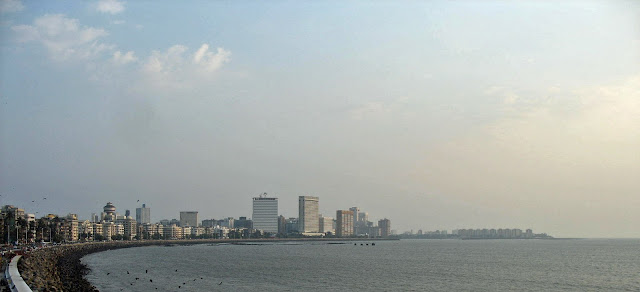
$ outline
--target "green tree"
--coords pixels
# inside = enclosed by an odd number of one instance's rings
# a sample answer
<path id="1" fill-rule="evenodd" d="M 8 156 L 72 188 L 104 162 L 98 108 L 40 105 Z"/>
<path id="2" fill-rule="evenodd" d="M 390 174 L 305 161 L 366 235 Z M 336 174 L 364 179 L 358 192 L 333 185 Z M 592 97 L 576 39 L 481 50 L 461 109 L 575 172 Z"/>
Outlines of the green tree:
<path id="1" fill-rule="evenodd" d="M 60 234 L 58 233 L 54 235 L 53 236 L 53 242 L 58 243 L 60 243 L 64 241 L 64 237 Z"/>

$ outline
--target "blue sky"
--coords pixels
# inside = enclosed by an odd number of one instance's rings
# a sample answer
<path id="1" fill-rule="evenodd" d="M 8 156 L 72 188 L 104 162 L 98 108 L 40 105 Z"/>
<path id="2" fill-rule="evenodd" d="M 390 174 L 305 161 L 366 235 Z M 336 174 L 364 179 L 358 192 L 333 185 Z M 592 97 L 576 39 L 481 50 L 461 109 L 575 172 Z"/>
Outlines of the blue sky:
<path id="1" fill-rule="evenodd" d="M 333 217 L 335 210 L 358 206 L 373 219 L 388 217 L 398 231 L 494 227 L 530 228 L 560 236 L 640 237 L 632 222 L 639 221 L 640 129 L 640 25 L 640 6 L 634 1 L 547 1 L 317 2 L 255 2 L 35 1 L 1 0 L 0 29 L 0 203 L 18 205 L 32 212 L 76 213 L 85 218 L 111 200 L 121 212 L 143 202 L 152 207 L 152 219 L 175 218 L 181 210 L 199 210 L 201 218 L 251 216 L 250 198 L 264 191 L 279 197 L 282 215 L 297 216 L 297 195 L 319 195 L 321 212 Z"/>

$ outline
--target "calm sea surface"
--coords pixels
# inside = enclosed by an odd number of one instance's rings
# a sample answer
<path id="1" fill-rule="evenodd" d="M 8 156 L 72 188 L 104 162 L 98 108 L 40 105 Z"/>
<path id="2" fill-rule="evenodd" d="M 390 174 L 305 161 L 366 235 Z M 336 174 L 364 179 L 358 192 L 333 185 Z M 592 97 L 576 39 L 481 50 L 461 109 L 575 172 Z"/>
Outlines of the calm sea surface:
<path id="1" fill-rule="evenodd" d="M 640 291 L 640 239 L 585 239 L 581 240 L 420 240 L 376 241 L 376 245 L 330 244 L 323 242 L 296 242 L 237 245 L 230 244 L 181 246 L 161 246 L 119 249 L 89 255 L 82 260 L 92 270 L 86 278 L 101 291 L 157 291 L 199 291 L 300 291 L 304 290 L 363 291 L 599 291 Z"/>

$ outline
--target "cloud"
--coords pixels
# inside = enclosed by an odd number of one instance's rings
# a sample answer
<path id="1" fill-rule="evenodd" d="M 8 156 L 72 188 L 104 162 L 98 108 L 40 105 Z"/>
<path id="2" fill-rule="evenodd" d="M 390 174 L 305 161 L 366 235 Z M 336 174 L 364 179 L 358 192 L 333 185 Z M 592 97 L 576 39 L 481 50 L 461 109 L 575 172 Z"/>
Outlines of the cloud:
<path id="1" fill-rule="evenodd" d="M 105 29 L 83 26 L 75 19 L 69 18 L 61 14 L 48 14 L 35 19 L 31 25 L 16 25 L 12 27 L 13 32 L 17 35 L 16 40 L 23 43 L 35 43 L 44 46 L 52 59 L 56 61 L 86 61 L 90 80 L 105 82 L 114 82 L 116 76 L 122 76 L 122 65 L 135 63 L 139 66 L 133 71 L 129 70 L 127 74 L 134 74 L 127 78 L 132 90 L 147 93 L 156 90 L 164 90 L 170 88 L 190 88 L 195 85 L 202 85 L 207 84 L 220 68 L 231 60 L 231 52 L 222 48 L 211 49 L 208 44 L 202 44 L 197 50 L 193 51 L 183 45 L 178 44 L 170 47 L 165 51 L 153 51 L 140 62 L 134 51 L 119 50 L 115 45 L 104 43 L 100 40 L 109 34 Z"/>
<path id="2" fill-rule="evenodd" d="M 137 57 L 134 56 L 134 52 L 133 51 L 129 51 L 123 54 L 121 51 L 115 51 L 113 55 L 112 61 L 115 63 L 124 65 L 125 64 L 132 62 L 137 61 Z"/>
<path id="3" fill-rule="evenodd" d="M 157 51 L 153 51 L 141 68 L 146 80 L 157 86 L 180 87 L 186 86 L 190 83 L 201 79 L 211 77 L 214 72 L 218 70 L 226 63 L 230 61 L 231 52 L 219 47 L 215 52 L 209 51 L 209 44 L 203 44 L 197 51 L 192 54 L 188 53 L 189 49 L 185 46 L 181 45 L 175 45 L 169 48 L 165 52 Z"/>
<path id="4" fill-rule="evenodd" d="M 122 12 L 125 10 L 123 2 L 120 2 L 116 0 L 102 0 L 98 2 L 97 9 L 100 12 L 104 13 L 117 14 Z"/>
<path id="5" fill-rule="evenodd" d="M 24 9 L 24 5 L 22 4 L 20 0 L 0 0 L 0 12 L 3 13 L 9 13 L 22 11 Z"/>
<path id="6" fill-rule="evenodd" d="M 81 27 L 76 19 L 68 18 L 60 14 L 47 14 L 34 21 L 33 25 L 21 25 L 13 26 L 12 30 L 18 34 L 18 41 L 23 42 L 36 42 L 40 43 L 46 47 L 53 59 L 60 60 L 65 60 L 70 58 L 85 59 L 95 56 L 114 47 L 111 45 L 100 43 L 98 40 L 108 34 L 105 30 L 97 28 L 87 27 Z"/>
<path id="7" fill-rule="evenodd" d="M 193 62 L 205 72 L 212 72 L 218 70 L 222 65 L 230 60 L 231 52 L 227 51 L 222 48 L 217 48 L 216 53 L 209 51 L 209 44 L 203 44 L 196 52 L 193 57 Z"/>

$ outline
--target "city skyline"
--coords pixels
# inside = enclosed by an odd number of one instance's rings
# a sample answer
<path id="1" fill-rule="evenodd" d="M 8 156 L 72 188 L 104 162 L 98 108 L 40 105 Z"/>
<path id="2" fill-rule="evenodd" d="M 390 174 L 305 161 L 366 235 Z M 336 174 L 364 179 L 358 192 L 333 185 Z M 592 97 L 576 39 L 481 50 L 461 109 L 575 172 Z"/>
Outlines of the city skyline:
<path id="1" fill-rule="evenodd" d="M 46 241 L 65 242 L 76 242 L 112 240 L 184 239 L 247 239 L 254 238 L 349 237 L 372 238 L 389 237 L 389 219 L 381 219 L 378 223 L 386 221 L 380 228 L 368 220 L 367 212 L 363 212 L 358 222 L 363 224 L 363 228 L 352 229 L 353 218 L 348 219 L 349 228 L 346 232 L 342 231 L 342 219 L 338 217 L 339 228 L 332 218 L 318 214 L 319 197 L 309 196 L 298 196 L 299 217 L 286 219 L 282 215 L 278 215 L 278 198 L 267 197 L 267 192 L 252 198 L 253 218 L 241 216 L 237 219 L 230 217 L 219 219 L 210 218 L 199 221 L 198 211 L 179 211 L 179 219 L 163 219 L 152 223 L 150 219 L 151 209 L 144 202 L 141 208 L 136 208 L 135 219 L 127 208 L 124 215 L 117 212 L 117 207 L 111 202 L 107 202 L 100 213 L 92 213 L 89 220 L 80 217 L 74 212 L 63 215 L 49 213 L 40 217 L 22 208 L 11 205 L 3 205 L 0 216 L 3 222 L 0 227 L 4 242 L 29 243 Z M 50 232 L 45 235 L 45 228 Z"/>
<path id="2" fill-rule="evenodd" d="M 555 238 L 545 233 L 534 233 L 532 229 L 506 228 L 464 228 L 448 230 L 424 231 L 420 229 L 414 234 L 414 230 L 401 232 L 391 229 L 391 221 L 387 218 L 380 219 L 377 223 L 368 221 L 368 212 L 363 212 L 357 207 L 336 211 L 336 219 L 319 215 L 319 231 L 315 232 L 308 230 L 315 228 L 306 226 L 295 217 L 294 231 L 289 231 L 277 221 L 275 228 L 265 220 L 263 228 L 255 226 L 255 220 L 241 216 L 237 219 L 230 217 L 218 220 L 206 219 L 198 221 L 198 211 L 180 211 L 180 219 L 164 219 L 154 223 L 144 221 L 150 211 L 149 207 L 138 208 L 136 216 L 143 222 L 131 217 L 127 209 L 124 216 L 118 213 L 115 205 L 108 201 L 99 216 L 94 212 L 89 220 L 83 219 L 72 213 L 62 216 L 51 214 L 39 218 L 23 209 L 10 205 L 2 206 L 2 218 L 8 221 L 4 228 L 25 228 L 23 223 L 17 224 L 18 218 L 23 219 L 30 225 L 43 220 L 52 224 L 61 224 L 57 233 L 61 232 L 62 236 L 59 240 L 65 240 L 71 242 L 93 240 L 100 234 L 104 239 L 111 240 L 113 236 L 121 236 L 118 240 L 125 240 L 200 238 L 211 238 L 214 234 L 220 238 L 231 238 L 232 230 L 242 230 L 242 238 L 249 237 L 253 231 L 260 232 L 258 236 L 263 235 L 281 237 L 295 236 L 316 237 L 325 236 L 341 238 L 385 238 L 391 236 L 399 238 L 452 239 L 551 239 Z M 257 205 L 261 221 L 264 214 L 271 213 L 277 198 L 269 197 L 265 193 L 253 198 L 255 209 Z M 299 196 L 299 213 L 306 217 L 315 207 L 306 204 L 317 205 L 318 197 Z M 28 236 L 31 241 L 37 236 L 45 237 L 42 229 L 39 234 L 33 224 L 20 240 Z M 9 231 L 6 238 L 10 238 L 13 233 Z M 354 220 L 354 214 L 359 214 L 358 218 Z M 278 221 L 285 218 L 280 214 Z M 352 226 L 360 223 L 365 223 L 360 226 Z M 210 237 L 198 237 L 205 234 Z M 16 230 L 16 235 L 23 234 Z"/>
<path id="3" fill-rule="evenodd" d="M 331 217 L 354 206 L 393 219 L 394 230 L 447 229 L 510 225 L 542 230 L 560 237 L 640 237 L 640 230 L 632 223 L 640 221 L 640 155 L 640 43 L 638 1 L 480 1 L 376 2 L 359 1 L 297 2 L 165 2 L 152 6 L 140 1 L 94 0 L 81 2 L 0 0 L 0 205 L 11 204 L 40 213 L 66 214 L 83 210 L 100 210 L 107 200 L 132 212 L 144 202 L 152 209 L 151 219 L 177 218 L 179 211 L 198 209 L 200 218 L 253 215 L 248 199 L 266 191 L 279 197 L 279 216 L 298 217 L 297 196 L 308 194 L 322 198 L 318 213 Z"/>

